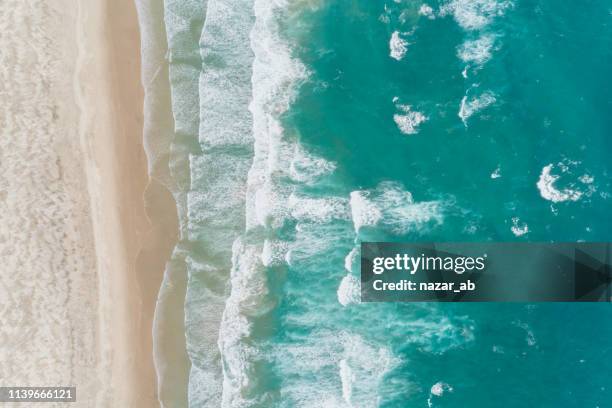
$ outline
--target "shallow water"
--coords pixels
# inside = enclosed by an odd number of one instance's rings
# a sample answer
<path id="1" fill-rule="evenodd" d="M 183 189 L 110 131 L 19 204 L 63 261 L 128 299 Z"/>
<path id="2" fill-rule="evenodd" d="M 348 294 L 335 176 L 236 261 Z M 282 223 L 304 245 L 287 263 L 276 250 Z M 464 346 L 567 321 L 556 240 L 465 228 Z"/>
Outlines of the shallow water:
<path id="1" fill-rule="evenodd" d="M 167 0 L 164 19 L 168 37 L 172 102 L 176 133 L 174 168 L 189 168 L 189 180 L 175 196 L 184 201 L 182 253 L 188 278 L 185 311 L 187 353 L 192 364 L 189 379 L 189 406 L 328 407 L 479 406 L 604 407 L 611 397 L 609 321 L 612 312 L 606 305 L 526 304 L 359 304 L 357 248 L 360 241 L 607 241 L 610 237 L 610 120 L 612 55 L 612 3 L 539 0 L 453 0 L 424 3 L 415 1 L 307 0 L 286 2 L 211 0 L 206 4 L 197 1 Z"/>

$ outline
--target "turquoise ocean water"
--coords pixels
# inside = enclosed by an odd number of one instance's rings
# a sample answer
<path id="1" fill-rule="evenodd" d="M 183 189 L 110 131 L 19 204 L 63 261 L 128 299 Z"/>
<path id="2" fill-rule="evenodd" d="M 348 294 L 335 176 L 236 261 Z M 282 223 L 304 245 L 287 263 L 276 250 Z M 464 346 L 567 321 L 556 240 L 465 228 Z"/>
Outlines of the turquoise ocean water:
<path id="1" fill-rule="evenodd" d="M 612 2 L 548 0 L 444 0 L 424 2 L 408 0 L 207 0 L 140 1 L 139 5 L 144 57 L 143 81 L 148 95 L 149 153 L 155 163 L 169 163 L 169 171 L 159 176 L 177 198 L 182 237 L 168 266 L 156 314 L 156 358 L 163 404 L 173 407 L 612 407 L 612 309 L 604 304 L 360 304 L 358 246 L 363 241 L 610 241 L 612 122 Z M 171 114 L 171 126 L 162 119 L 164 110 Z"/>

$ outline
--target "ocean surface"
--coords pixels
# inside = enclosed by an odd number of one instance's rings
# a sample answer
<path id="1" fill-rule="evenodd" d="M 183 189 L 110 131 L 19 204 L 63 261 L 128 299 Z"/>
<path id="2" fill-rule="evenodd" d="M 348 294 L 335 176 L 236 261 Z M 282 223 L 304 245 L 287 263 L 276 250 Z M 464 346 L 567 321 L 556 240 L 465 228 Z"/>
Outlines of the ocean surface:
<path id="1" fill-rule="evenodd" d="M 609 241 L 611 237 L 612 172 L 612 1 L 524 0 L 444 0 L 424 2 L 409 0 L 140 0 L 142 43 L 151 172 L 164 181 L 177 200 L 182 236 L 167 269 L 156 314 L 156 359 L 164 407 L 612 407 L 612 309 L 605 304 L 361 304 L 359 293 L 359 243 L 365 241 Z M 172 117 L 172 128 L 164 134 L 154 132 L 164 110 Z M 156 169 L 157 163 L 168 163 L 166 172 Z"/>

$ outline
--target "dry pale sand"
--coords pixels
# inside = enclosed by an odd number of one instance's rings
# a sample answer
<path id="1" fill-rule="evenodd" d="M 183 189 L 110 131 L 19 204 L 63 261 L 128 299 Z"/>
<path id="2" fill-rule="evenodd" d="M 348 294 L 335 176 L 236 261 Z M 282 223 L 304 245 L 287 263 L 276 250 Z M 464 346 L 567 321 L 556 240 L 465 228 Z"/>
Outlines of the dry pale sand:
<path id="1" fill-rule="evenodd" d="M 149 184 L 142 141 L 142 117 L 143 95 L 140 83 L 139 34 L 134 4 L 127 0 L 56 0 L 7 0 L 0 11 L 0 385 L 77 385 L 77 401 L 72 407 L 157 407 L 155 370 L 153 366 L 151 326 L 155 302 L 165 263 L 176 240 L 176 218 L 173 200 L 167 193 Z"/>

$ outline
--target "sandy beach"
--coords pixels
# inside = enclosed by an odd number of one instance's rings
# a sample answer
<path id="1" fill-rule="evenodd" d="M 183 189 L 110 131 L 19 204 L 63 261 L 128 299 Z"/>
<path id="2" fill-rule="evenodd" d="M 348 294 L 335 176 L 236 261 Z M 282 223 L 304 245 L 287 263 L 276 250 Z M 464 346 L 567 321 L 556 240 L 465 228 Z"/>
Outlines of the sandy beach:
<path id="1" fill-rule="evenodd" d="M 0 336 L 0 385 L 42 386 L 76 385 L 78 407 L 158 407 L 152 352 L 151 327 L 155 302 L 165 263 L 177 237 L 175 209 L 169 193 L 150 185 L 143 143 L 143 93 L 140 81 L 140 40 L 135 7 L 131 1 L 112 0 L 91 2 L 53 1 L 12 1 L 0 10 L 0 92 L 2 96 L 0 154 Z"/>

